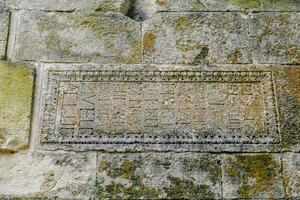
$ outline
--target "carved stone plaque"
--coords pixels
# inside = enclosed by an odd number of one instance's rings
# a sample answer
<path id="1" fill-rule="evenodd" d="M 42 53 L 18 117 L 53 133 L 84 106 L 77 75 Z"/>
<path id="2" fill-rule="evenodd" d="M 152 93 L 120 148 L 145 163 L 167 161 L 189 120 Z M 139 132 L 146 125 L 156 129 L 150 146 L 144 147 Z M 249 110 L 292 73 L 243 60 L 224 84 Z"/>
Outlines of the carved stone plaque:
<path id="1" fill-rule="evenodd" d="M 221 71 L 153 71 L 139 70 L 135 71 L 113 70 L 48 70 L 47 91 L 45 98 L 42 120 L 41 142 L 49 144 L 84 145 L 93 149 L 102 149 L 106 145 L 124 146 L 129 145 L 144 145 L 160 147 L 179 144 L 187 146 L 201 144 L 248 144 L 273 144 L 279 142 L 279 129 L 277 119 L 276 103 L 271 72 Z"/>

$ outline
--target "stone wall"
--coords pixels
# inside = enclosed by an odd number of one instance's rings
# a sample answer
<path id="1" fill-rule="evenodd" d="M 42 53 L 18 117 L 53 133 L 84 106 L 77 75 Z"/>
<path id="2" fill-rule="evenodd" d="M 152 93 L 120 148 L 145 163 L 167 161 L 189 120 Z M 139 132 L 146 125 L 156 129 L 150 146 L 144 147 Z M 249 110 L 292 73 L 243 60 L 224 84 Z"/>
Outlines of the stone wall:
<path id="1" fill-rule="evenodd" d="M 0 199 L 213 199 L 300 199 L 300 3 L 296 0 L 54 0 L 0 0 Z"/>

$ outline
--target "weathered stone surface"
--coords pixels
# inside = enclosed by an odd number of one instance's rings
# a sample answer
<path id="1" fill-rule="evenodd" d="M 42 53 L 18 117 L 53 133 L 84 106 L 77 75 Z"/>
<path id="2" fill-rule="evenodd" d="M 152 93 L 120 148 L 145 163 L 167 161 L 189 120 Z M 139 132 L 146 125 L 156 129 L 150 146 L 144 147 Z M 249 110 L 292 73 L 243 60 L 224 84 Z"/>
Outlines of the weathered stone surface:
<path id="1" fill-rule="evenodd" d="M 6 4 L 5 0 L 0 0 L 0 9 L 5 8 Z"/>
<path id="2" fill-rule="evenodd" d="M 278 0 L 262 0 L 262 2 L 263 10 L 268 11 L 300 11 L 300 2 L 297 0 L 290 0 L 286 1 Z"/>
<path id="3" fill-rule="evenodd" d="M 300 66 L 284 66 L 280 68 L 271 67 L 271 71 L 272 69 L 275 82 L 277 94 L 279 114 L 281 127 L 282 141 L 282 146 L 284 149 L 300 151 L 300 136 L 299 132 L 300 128 Z"/>
<path id="4" fill-rule="evenodd" d="M 30 118 L 31 116 L 31 110 L 33 87 L 33 70 L 26 67 L 27 66 L 11 64 L 7 62 L 1 61 L 0 64 L 0 151 L 17 151 L 25 148 L 28 146 L 29 138 Z"/>
<path id="5" fill-rule="evenodd" d="M 219 156 L 198 154 L 175 154 L 169 153 L 165 154 L 149 153 L 147 154 L 103 154 L 98 157 L 98 173 L 97 177 L 99 186 L 97 188 L 99 199 L 213 199 L 217 199 L 221 198 L 221 168 Z"/>
<path id="6" fill-rule="evenodd" d="M 280 161 L 280 155 L 274 154 L 247 154 L 241 155 L 226 155 L 225 157 L 223 169 L 223 197 L 227 199 L 228 198 L 274 198 L 278 199 L 284 197 L 283 181 L 280 172 L 281 168 Z"/>
<path id="7" fill-rule="evenodd" d="M 152 18 L 147 20 L 143 26 L 143 38 L 144 60 L 147 63 L 170 63 L 185 64 L 214 63 L 232 64 L 245 63 L 253 63 L 267 64 L 271 63 L 286 64 L 300 64 L 300 35 L 299 28 L 300 14 L 288 12 L 268 13 L 270 12 L 253 14 L 220 12 L 208 13 L 174 13 L 156 13 Z"/>
<path id="8" fill-rule="evenodd" d="M 1 2 L 0 4 L 0 59 L 1 59 L 5 58 L 6 52 L 7 39 L 8 35 L 9 21 L 9 12 L 4 10 L 1 10 Z"/>
<path id="9" fill-rule="evenodd" d="M 281 1 L 283 0 L 219 0 L 132 0 L 132 5 L 129 14 L 131 17 L 137 20 L 144 20 L 150 17 L 157 12 L 181 12 L 216 11 L 248 11 L 246 12 L 253 11 L 300 11 L 300 5 L 299 1 L 295 0 Z"/>
<path id="10" fill-rule="evenodd" d="M 93 188 L 95 183 L 96 169 L 96 157 L 93 155 L 82 154 L 44 153 L 35 153 L 29 154 L 1 155 L 0 158 L 0 171 L 1 175 L 0 182 L 0 195 L 7 195 L 25 198 L 26 197 L 56 197 L 66 199 L 78 199 L 82 200 L 84 199 L 89 200 L 93 195 Z"/>
<path id="11" fill-rule="evenodd" d="M 143 37 L 144 61 L 147 63 L 170 63 L 185 64 L 214 63 L 252 63 L 252 44 L 248 30 L 248 20 L 246 15 L 241 13 L 225 13 L 158 13 L 144 23 L 143 28 Z"/>
<path id="12" fill-rule="evenodd" d="M 278 13 L 261 13 L 253 14 L 251 21 L 251 31 L 254 38 L 256 38 L 256 46 L 253 59 L 257 63 L 270 63 L 293 64 L 300 64 L 300 28 L 300 13 L 280 12 Z"/>
<path id="13" fill-rule="evenodd" d="M 272 73 L 260 71 L 217 71 L 186 70 L 171 68 L 150 68 L 143 70 L 127 65 L 126 70 L 119 69 L 115 66 L 106 65 L 97 68 L 93 67 L 91 72 L 85 65 L 85 69 L 61 66 L 60 68 L 54 68 L 46 70 L 44 100 L 41 119 L 42 128 L 41 133 L 42 137 L 41 143 L 62 148 L 66 143 L 68 148 L 91 149 L 120 150 L 141 148 L 163 150 L 169 149 L 174 150 L 198 150 L 200 145 L 218 144 L 222 146 L 240 144 L 240 145 L 273 144 L 279 143 L 279 128 L 277 120 L 276 104 L 273 88 Z"/>
<path id="14" fill-rule="evenodd" d="M 7 0 L 8 6 L 8 7 L 12 9 L 33 10 L 58 11 L 67 11 L 82 10 L 86 10 L 109 11 L 120 12 L 126 14 L 129 8 L 130 0 L 53 0 L 49 1 L 41 0 Z"/>
<path id="15" fill-rule="evenodd" d="M 35 60 L 59 62 L 93 62 L 116 63 L 136 63 L 141 61 L 141 41 L 140 37 L 141 27 L 139 23 L 123 15 L 116 13 L 51 13 L 35 11 L 21 11 L 14 15 L 19 24 L 15 42 L 15 46 L 12 52 L 12 59 L 21 60 Z"/>
<path id="16" fill-rule="evenodd" d="M 296 197 L 300 197 L 300 154 L 296 153 L 287 153 L 283 154 L 283 176 L 286 188 L 286 193 L 288 198 Z"/>

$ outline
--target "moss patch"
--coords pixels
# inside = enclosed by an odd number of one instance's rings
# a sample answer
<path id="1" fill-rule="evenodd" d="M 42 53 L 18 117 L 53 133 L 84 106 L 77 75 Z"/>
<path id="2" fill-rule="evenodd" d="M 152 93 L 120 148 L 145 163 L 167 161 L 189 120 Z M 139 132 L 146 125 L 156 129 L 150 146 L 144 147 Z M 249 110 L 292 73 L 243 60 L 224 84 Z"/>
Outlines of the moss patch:
<path id="1" fill-rule="evenodd" d="M 261 8 L 261 0 L 232 0 L 232 3 L 242 9 L 250 9 Z"/>
<path id="2" fill-rule="evenodd" d="M 274 187 L 276 179 L 277 173 L 278 165 L 271 155 L 267 154 L 263 154 L 261 155 L 238 155 L 231 159 L 225 168 L 226 174 L 234 179 L 238 179 L 240 186 L 238 192 L 238 196 L 241 198 L 249 198 L 258 197 L 256 196 L 263 192 L 265 193 L 269 191 Z"/>
<path id="3" fill-rule="evenodd" d="M 143 38 L 143 46 L 144 50 L 148 51 L 153 49 L 154 47 L 155 38 L 156 38 L 155 34 L 151 32 L 147 32 L 147 34 L 146 32 Z"/>
<path id="4" fill-rule="evenodd" d="M 6 62 L 0 60 L 0 132 L 1 137 L 0 150 L 3 148 L 14 151 L 25 148 L 28 144 L 29 130 L 29 120 L 31 112 L 32 97 L 33 89 L 33 71 L 25 66 L 21 65 L 13 64 Z"/>

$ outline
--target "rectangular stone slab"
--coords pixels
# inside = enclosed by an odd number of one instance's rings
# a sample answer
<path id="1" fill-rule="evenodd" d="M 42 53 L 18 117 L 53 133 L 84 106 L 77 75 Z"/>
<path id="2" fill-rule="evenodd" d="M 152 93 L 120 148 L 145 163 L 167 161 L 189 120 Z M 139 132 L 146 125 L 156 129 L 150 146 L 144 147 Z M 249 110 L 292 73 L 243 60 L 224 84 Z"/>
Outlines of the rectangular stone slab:
<path id="1" fill-rule="evenodd" d="M 181 149 L 188 149 L 199 144 L 208 145 L 212 144 L 216 145 L 237 144 L 241 145 L 274 144 L 279 143 L 279 129 L 277 120 L 276 103 L 271 71 L 200 71 L 170 70 L 166 71 L 158 70 L 80 70 L 47 70 L 46 93 L 44 97 L 41 133 L 41 143 L 55 145 L 57 149 L 66 145 L 72 148 L 98 149 L 111 150 L 111 145 L 117 150 L 134 147 L 161 150 L 165 148 L 176 150 L 176 146 L 180 145 Z"/>

